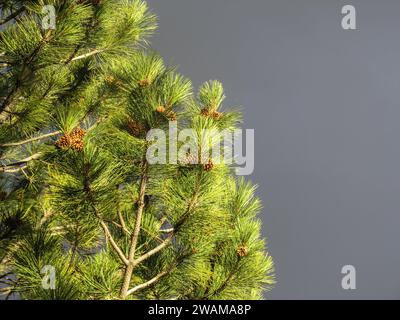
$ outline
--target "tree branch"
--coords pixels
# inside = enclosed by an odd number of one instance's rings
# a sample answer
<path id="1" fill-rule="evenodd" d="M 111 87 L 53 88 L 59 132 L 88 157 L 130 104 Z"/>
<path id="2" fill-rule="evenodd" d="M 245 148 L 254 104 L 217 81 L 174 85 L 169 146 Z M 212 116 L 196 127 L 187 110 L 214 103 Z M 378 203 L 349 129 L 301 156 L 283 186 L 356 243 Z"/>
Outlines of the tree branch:
<path id="1" fill-rule="evenodd" d="M 70 59 L 70 61 L 75 61 L 86 58 L 99 53 L 103 52 L 105 50 L 97 49 L 95 50 L 94 50 L 85 54 L 83 54 L 79 56 L 73 57 L 75 58 Z"/>
<path id="2" fill-rule="evenodd" d="M 164 248 L 169 245 L 172 241 L 174 234 L 172 234 L 167 238 L 160 244 L 153 249 L 144 254 L 138 258 L 139 259 L 134 260 L 133 265 L 136 266 L 142 262 L 149 258 L 153 255 L 157 253 Z"/>
<path id="3" fill-rule="evenodd" d="M 99 211 L 95 203 L 95 198 L 92 192 L 92 191 L 88 177 L 88 168 L 86 168 L 84 174 L 84 189 L 88 197 L 88 199 L 94 211 L 95 216 L 97 217 L 104 232 L 106 237 L 108 238 L 113 248 L 116 252 L 122 261 L 125 265 L 128 265 L 128 261 L 125 255 L 119 247 L 118 245 L 113 238 L 111 233 L 108 228 L 106 224 L 103 220 Z"/>
<path id="4" fill-rule="evenodd" d="M 148 281 L 133 288 L 129 290 L 128 289 L 127 295 L 129 295 L 140 290 L 147 288 L 158 281 L 160 279 L 164 276 L 170 273 L 176 268 L 177 268 L 182 261 L 187 257 L 191 255 L 190 254 L 186 254 L 177 258 L 175 263 L 167 270 L 161 272 L 153 278 Z"/>
<path id="5" fill-rule="evenodd" d="M 143 162 L 144 166 L 143 167 L 143 172 L 141 178 L 139 190 L 139 195 L 138 206 L 135 225 L 133 233 L 132 232 L 130 247 L 128 257 L 129 264 L 126 269 L 120 295 L 122 299 L 126 298 L 132 276 L 133 270 L 135 266 L 134 261 L 138 239 L 141 227 L 142 217 L 143 211 L 145 204 L 144 200 L 147 183 L 148 179 L 147 172 L 147 162 L 144 158 Z"/>
<path id="6" fill-rule="evenodd" d="M 200 188 L 199 177 L 197 177 L 195 187 L 190 201 L 187 208 L 182 217 L 168 237 L 160 244 L 137 259 L 134 259 L 136 251 L 137 242 L 141 226 L 141 222 L 144 205 L 144 198 L 147 180 L 147 163 L 144 159 L 144 173 L 141 178 L 137 213 L 135 229 L 132 235 L 130 251 L 128 256 L 129 264 L 126 269 L 120 295 L 122 299 L 126 298 L 128 294 L 129 285 L 132 277 L 133 269 L 139 264 L 169 245 L 172 241 L 175 234 L 188 218 L 197 201 Z M 142 286 L 150 285 L 154 282 L 158 280 L 151 279 L 149 284 L 146 283 L 138 286 L 139 289 L 135 289 L 136 287 L 130 290 L 131 293 L 136 291 L 142 288 Z"/>
<path id="7" fill-rule="evenodd" d="M 15 168 L 0 168 L 0 172 L 3 173 L 14 173 L 22 171 L 28 167 L 26 165 L 21 167 Z"/>
<path id="8" fill-rule="evenodd" d="M 11 287 L 7 287 L 3 288 L 0 288 L 0 295 L 5 295 L 11 292 L 12 292 L 13 288 Z"/>
<path id="9" fill-rule="evenodd" d="M 42 155 L 42 153 L 37 153 L 33 155 L 17 162 L 12 163 L 10 164 L 4 165 L 0 167 L 0 172 L 6 172 L 8 173 L 13 172 L 17 172 L 27 168 L 27 167 L 26 163 L 31 161 L 39 159 Z M 17 167 L 20 166 L 22 167 Z"/>
<path id="10" fill-rule="evenodd" d="M 62 133 L 63 132 L 59 130 L 54 132 L 53 132 L 35 137 L 21 141 L 18 142 L 8 143 L 0 145 L 0 147 L 11 147 L 23 145 L 28 143 L 40 140 L 57 135 Z"/>
<path id="11" fill-rule="evenodd" d="M 116 188 L 117 190 L 117 199 L 116 208 L 118 217 L 120 222 L 121 228 L 126 234 L 131 235 L 131 232 L 127 229 L 125 221 L 120 208 L 120 201 L 119 190 L 120 186 L 118 184 Z"/>
<path id="12" fill-rule="evenodd" d="M 156 276 L 150 280 L 131 289 L 127 291 L 127 295 L 129 295 L 135 292 L 146 288 L 150 286 L 156 282 L 161 278 L 171 272 L 172 268 L 171 270 L 164 271 L 160 273 Z"/>
<path id="13" fill-rule="evenodd" d="M 226 279 L 224 281 L 219 288 L 218 288 L 213 292 L 209 294 L 208 295 L 209 288 L 206 289 L 205 295 L 202 299 L 202 300 L 206 300 L 209 299 L 209 298 L 217 295 L 224 291 L 228 285 L 233 279 L 235 275 L 235 274 L 238 270 L 239 266 L 239 260 L 235 265 L 235 266 L 228 275 Z"/>
<path id="14" fill-rule="evenodd" d="M 100 223 L 102 227 L 104 232 L 109 240 L 111 245 L 118 255 L 125 265 L 128 265 L 129 263 L 128 259 L 125 256 L 125 255 L 119 247 L 118 245 L 113 238 L 107 226 L 104 222 L 104 221 L 100 219 Z"/>
<path id="15" fill-rule="evenodd" d="M 25 7 L 23 6 L 17 10 L 4 19 L 0 21 L 0 25 L 2 25 L 17 17 L 19 15 L 25 11 Z"/>

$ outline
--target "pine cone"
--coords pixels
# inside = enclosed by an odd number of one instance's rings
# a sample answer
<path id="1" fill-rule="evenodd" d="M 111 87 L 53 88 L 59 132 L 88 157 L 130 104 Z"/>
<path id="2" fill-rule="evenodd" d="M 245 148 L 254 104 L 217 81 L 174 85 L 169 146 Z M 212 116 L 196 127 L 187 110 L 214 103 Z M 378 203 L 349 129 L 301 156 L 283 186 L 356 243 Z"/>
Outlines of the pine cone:
<path id="1" fill-rule="evenodd" d="M 219 111 L 214 111 L 210 116 L 215 120 L 219 120 L 222 116 L 222 113 L 218 112 Z"/>
<path id="2" fill-rule="evenodd" d="M 156 111 L 160 113 L 164 113 L 166 110 L 167 109 L 163 106 L 161 105 L 157 107 Z"/>
<path id="3" fill-rule="evenodd" d="M 86 131 L 83 129 L 79 127 L 75 128 L 71 133 L 71 137 L 74 139 L 78 139 L 82 140 L 86 134 Z"/>
<path id="4" fill-rule="evenodd" d="M 210 159 L 207 161 L 209 162 L 203 165 L 203 169 L 208 172 L 209 171 L 211 171 L 214 167 L 214 165 L 211 159 Z"/>
<path id="5" fill-rule="evenodd" d="M 145 87 L 150 85 L 151 84 L 150 80 L 146 79 L 142 79 L 144 80 L 140 80 L 138 83 L 139 86 L 141 87 Z"/>
<path id="6" fill-rule="evenodd" d="M 75 140 L 72 140 L 70 148 L 76 151 L 82 151 L 84 147 L 84 144 L 82 140 L 78 139 L 73 139 Z"/>
<path id="7" fill-rule="evenodd" d="M 176 121 L 177 119 L 177 114 L 175 112 L 171 111 L 167 113 L 166 116 L 168 119 L 168 120 L 172 121 Z"/>
<path id="8" fill-rule="evenodd" d="M 105 79 L 106 83 L 111 85 L 112 84 L 116 81 L 116 78 L 113 76 L 111 75 L 107 75 Z"/>
<path id="9" fill-rule="evenodd" d="M 210 113 L 209 109 L 207 108 L 203 108 L 201 111 L 201 115 L 205 117 L 208 117 Z"/>
<path id="10" fill-rule="evenodd" d="M 74 129 L 73 129 L 71 133 L 67 133 L 63 136 L 56 142 L 56 146 L 61 149 L 65 150 L 70 148 L 76 151 L 82 151 L 84 147 L 83 139 L 86 134 L 85 130 L 79 127 L 78 127 Z"/>
<path id="11" fill-rule="evenodd" d="M 243 245 L 240 245 L 237 249 L 236 251 L 238 256 L 240 257 L 244 257 L 248 255 L 249 250 L 247 246 Z"/>
<path id="12" fill-rule="evenodd" d="M 201 114 L 202 116 L 211 118 L 215 120 L 219 120 L 222 116 L 222 113 L 217 111 L 210 110 L 209 108 L 204 108 L 201 110 Z"/>
<path id="13" fill-rule="evenodd" d="M 132 135 L 138 137 L 142 136 L 144 134 L 145 130 L 144 126 L 140 123 L 131 119 L 128 119 L 127 121 L 127 125 Z"/>
<path id="14" fill-rule="evenodd" d="M 65 136 L 60 137 L 58 141 L 55 144 L 59 149 L 63 149 L 64 150 L 69 148 L 70 144 L 70 140 L 71 140 L 69 135 L 67 134 L 63 135 Z"/>

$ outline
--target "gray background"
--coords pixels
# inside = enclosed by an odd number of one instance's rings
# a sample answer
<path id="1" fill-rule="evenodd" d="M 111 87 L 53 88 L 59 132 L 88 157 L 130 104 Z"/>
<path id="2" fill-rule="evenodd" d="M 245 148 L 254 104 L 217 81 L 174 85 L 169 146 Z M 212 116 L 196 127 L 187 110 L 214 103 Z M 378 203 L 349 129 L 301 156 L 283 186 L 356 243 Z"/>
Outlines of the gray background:
<path id="1" fill-rule="evenodd" d="M 153 40 L 153 47 L 163 55 L 168 63 L 179 65 L 182 73 L 191 78 L 196 86 L 209 79 L 223 80 L 228 97 L 226 105 L 244 106 L 245 114 L 244 128 L 256 128 L 256 153 L 255 172 L 250 179 L 259 184 L 258 193 L 266 206 L 263 212 L 264 232 L 269 241 L 269 249 L 276 263 L 277 286 L 265 297 L 271 299 L 364 299 L 400 298 L 400 254 L 399 250 L 400 204 L 400 155 L 398 139 L 400 135 L 400 63 L 400 0 L 355 0 L 349 1 L 323 0 L 148 0 L 150 6 L 159 17 L 160 28 Z M 341 27 L 341 7 L 346 4 L 353 4 L 357 10 L 358 31 L 344 31 Z M 353 264 L 357 270 L 357 290 L 345 291 L 341 289 L 341 267 L 347 264 Z"/>

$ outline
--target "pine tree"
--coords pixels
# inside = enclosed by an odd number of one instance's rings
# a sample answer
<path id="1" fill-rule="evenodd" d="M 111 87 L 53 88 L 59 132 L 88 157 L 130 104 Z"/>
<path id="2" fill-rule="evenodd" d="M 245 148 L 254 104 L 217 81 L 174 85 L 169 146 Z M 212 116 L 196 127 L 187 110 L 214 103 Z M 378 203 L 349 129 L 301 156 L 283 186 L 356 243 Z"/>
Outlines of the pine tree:
<path id="1" fill-rule="evenodd" d="M 266 251 L 265 242 L 261 235 L 261 222 L 257 215 L 262 207 L 252 184 L 234 177 L 231 166 L 208 159 L 198 164 L 188 155 L 166 164 L 151 164 L 147 157 L 151 143 L 146 137 L 150 130 L 158 128 L 167 132 L 171 122 L 177 124 L 179 129 L 192 128 L 201 142 L 206 129 L 233 130 L 240 125 L 240 112 L 221 109 L 225 97 L 221 82 L 210 81 L 202 85 L 197 95 L 192 92 L 192 83 L 173 68 L 165 66 L 161 58 L 148 47 L 147 39 L 157 28 L 156 18 L 143 0 L 15 0 L 0 2 L 2 13 L 0 43 L 0 272 L 1 290 L 8 298 L 12 293 L 23 299 L 261 299 L 264 292 L 274 284 L 273 261 Z M 47 265 L 53 268 L 56 280 L 54 288 L 46 288 L 43 283 Z M 44 29 L 42 23 L 51 13 L 46 6 L 54 7 L 55 26 Z M 201 158 L 208 153 L 201 145 L 197 155 Z"/>

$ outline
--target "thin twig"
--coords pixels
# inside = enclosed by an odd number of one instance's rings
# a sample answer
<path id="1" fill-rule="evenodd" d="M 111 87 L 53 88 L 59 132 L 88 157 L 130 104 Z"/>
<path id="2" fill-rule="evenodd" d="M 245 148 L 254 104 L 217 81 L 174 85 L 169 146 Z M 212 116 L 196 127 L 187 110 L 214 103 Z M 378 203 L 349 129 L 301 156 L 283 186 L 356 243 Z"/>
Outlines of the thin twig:
<path id="1" fill-rule="evenodd" d="M 162 229 L 158 231 L 161 233 L 170 233 L 174 232 L 175 229 L 173 228 L 170 228 L 166 229 Z"/>
<path id="2" fill-rule="evenodd" d="M 9 293 L 10 292 L 12 292 L 13 288 L 11 287 L 7 287 L 3 288 L 0 288 L 0 293 L 1 295 L 5 295 Z"/>
<path id="3" fill-rule="evenodd" d="M 16 162 L 1 166 L 0 168 L 0 172 L 5 172 L 9 173 L 22 171 L 22 170 L 27 168 L 26 162 L 27 163 L 31 161 L 39 159 L 42 155 L 42 153 L 36 153 L 36 154 Z"/>
<path id="4" fill-rule="evenodd" d="M 108 237 L 109 240 L 113 248 L 116 252 L 122 261 L 125 265 L 128 265 L 128 261 L 125 255 L 119 247 L 118 245 L 113 238 L 111 233 L 108 228 L 106 224 L 103 220 L 99 211 L 95 203 L 95 198 L 92 192 L 91 186 L 87 176 L 88 172 L 87 173 L 88 168 L 87 167 L 84 173 L 84 184 L 85 184 L 84 188 L 86 193 L 88 197 L 88 199 L 94 211 L 95 216 L 97 217 L 104 232 L 106 237 Z"/>
<path id="5" fill-rule="evenodd" d="M 129 251 L 128 258 L 129 263 L 125 271 L 124 277 L 123 284 L 121 288 L 121 298 L 126 298 L 132 276 L 133 270 L 135 266 L 134 261 L 138 239 L 141 227 L 142 217 L 143 212 L 145 204 L 144 200 L 147 183 L 148 179 L 147 172 L 147 162 L 145 159 L 143 162 L 143 171 L 140 182 L 139 192 L 139 196 L 137 212 L 135 225 L 134 230 L 132 234 L 131 239 Z"/>
<path id="6" fill-rule="evenodd" d="M 70 61 L 75 61 L 86 58 L 99 53 L 103 52 L 104 50 L 97 49 L 95 50 L 94 50 L 85 54 L 79 55 L 81 56 L 77 56 L 71 59 Z"/>
<path id="7" fill-rule="evenodd" d="M 62 133 L 63 132 L 59 130 L 57 131 L 35 137 L 21 141 L 18 142 L 8 143 L 0 145 L 0 147 L 10 147 L 23 145 L 28 143 L 40 140 L 57 135 Z"/>
<path id="8" fill-rule="evenodd" d="M 22 171 L 28 167 L 26 165 L 21 167 L 15 168 L 0 168 L 0 172 L 5 173 L 14 173 Z"/>
<path id="9" fill-rule="evenodd" d="M 164 276 L 170 274 L 174 269 L 178 267 L 181 262 L 185 260 L 190 254 L 186 254 L 181 256 L 177 258 L 176 262 L 167 270 L 161 272 L 157 275 L 148 281 L 142 284 L 138 285 L 133 288 L 129 290 L 128 289 L 127 295 L 129 295 L 140 290 L 147 288 L 154 284 Z"/>
<path id="10" fill-rule="evenodd" d="M 170 273 L 171 270 L 167 270 L 160 273 L 156 276 L 150 280 L 131 289 L 127 291 L 127 295 L 129 295 L 135 292 L 146 288 L 150 286 L 156 282 L 161 278 L 169 273 Z"/>
<path id="11" fill-rule="evenodd" d="M 24 12 L 25 8 L 23 5 L 22 7 L 17 10 L 4 19 L 0 21 L 0 25 L 2 25 L 15 18 L 19 15 Z"/>
<path id="12" fill-rule="evenodd" d="M 120 222 L 120 226 L 121 228 L 126 234 L 131 235 L 131 232 L 127 229 L 125 221 L 121 211 L 120 205 L 119 188 L 121 186 L 117 185 L 116 190 L 117 188 L 117 199 L 116 208 L 118 217 Z"/>
<path id="13" fill-rule="evenodd" d="M 167 246 L 172 242 L 173 238 L 173 234 L 167 238 L 160 244 L 153 249 L 144 254 L 137 259 L 134 260 L 133 265 L 136 266 L 147 259 L 154 255 Z"/>
<path id="14" fill-rule="evenodd" d="M 125 265 L 128 265 L 129 262 L 125 256 L 125 255 L 119 247 L 113 238 L 106 224 L 100 219 L 100 223 L 111 245 L 118 255 Z"/>

